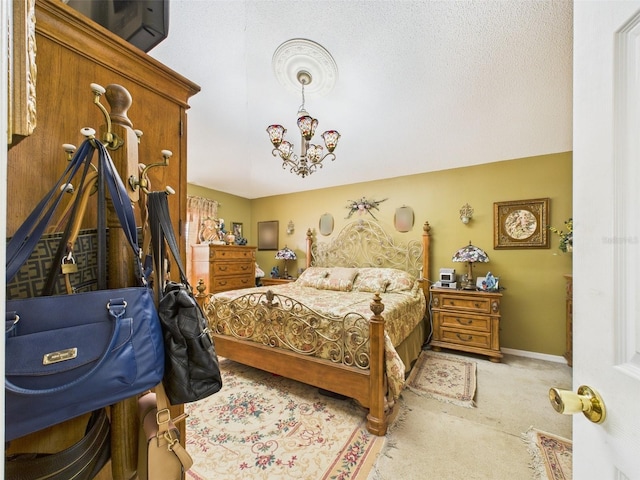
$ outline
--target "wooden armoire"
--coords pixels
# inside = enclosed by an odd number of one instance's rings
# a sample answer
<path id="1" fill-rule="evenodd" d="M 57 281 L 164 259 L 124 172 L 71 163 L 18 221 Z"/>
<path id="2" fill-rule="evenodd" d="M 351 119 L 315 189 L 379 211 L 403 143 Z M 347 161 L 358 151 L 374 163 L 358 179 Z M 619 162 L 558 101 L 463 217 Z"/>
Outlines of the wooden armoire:
<path id="1" fill-rule="evenodd" d="M 185 258 L 183 227 L 186 215 L 187 125 L 188 99 L 199 91 L 200 87 L 69 7 L 59 0 L 27 0 L 24 14 L 28 24 L 35 14 L 35 34 L 15 29 L 16 35 L 26 35 L 26 41 L 14 42 L 14 56 L 24 58 L 26 53 L 15 49 L 29 49 L 34 62 L 23 65 L 30 71 L 29 92 L 12 92 L 13 102 L 28 102 L 27 114 L 34 115 L 32 132 L 14 135 L 8 144 L 7 237 L 11 236 L 42 197 L 53 185 L 68 162 L 62 144 L 80 145 L 84 138 L 79 131 L 85 126 L 99 131 L 106 123 L 104 115 L 94 103 L 91 84 L 123 86 L 131 95 L 132 103 L 126 115 L 134 128 L 143 132 L 138 145 L 138 162 L 146 165 L 163 161 L 161 150 L 169 150 L 173 153 L 167 165 L 149 169 L 150 190 L 163 190 L 168 185 L 176 191 L 169 198 L 170 212 L 180 241 L 181 255 Z M 99 474 L 98 479 L 135 479 L 138 426 L 136 398 L 124 405 L 112 408 L 112 462 Z M 38 432 L 13 442 L 8 448 L 18 448 L 22 451 L 58 451 L 72 443 L 78 427 L 72 421 L 55 427 L 55 434 Z M 121 166 L 127 145 L 110 153 L 125 182 L 138 165 Z M 95 211 L 85 217 L 86 228 L 95 228 Z M 174 416 L 182 410 L 182 406 L 172 407 Z M 109 105 L 103 96 L 101 102 L 109 111 Z M 182 437 L 184 443 L 184 424 L 180 424 Z M 138 195 L 131 186 L 132 199 Z"/>

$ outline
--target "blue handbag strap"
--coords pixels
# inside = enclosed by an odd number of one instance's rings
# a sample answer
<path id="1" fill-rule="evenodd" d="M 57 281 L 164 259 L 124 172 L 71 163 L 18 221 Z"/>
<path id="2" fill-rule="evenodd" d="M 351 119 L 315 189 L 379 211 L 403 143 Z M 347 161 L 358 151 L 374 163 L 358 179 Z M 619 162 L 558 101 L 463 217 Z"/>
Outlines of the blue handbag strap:
<path id="1" fill-rule="evenodd" d="M 97 140 L 87 139 L 82 144 L 55 185 L 38 204 L 16 232 L 7 245 L 6 278 L 8 283 L 24 264 L 30 256 L 51 220 L 64 194 L 64 190 L 61 186 L 69 183 L 82 165 L 88 166 L 92 159 L 94 150 L 98 149 L 98 169 L 102 174 L 98 182 L 99 186 L 106 184 L 115 211 L 128 242 L 133 250 L 136 260 L 140 263 L 136 224 L 132 205 L 123 183 L 105 146 Z M 105 259 L 98 264 L 107 265 Z M 98 230 L 104 232 L 104 226 Z M 138 265 L 140 273 L 142 268 Z M 52 268 L 58 267 L 54 264 Z"/>

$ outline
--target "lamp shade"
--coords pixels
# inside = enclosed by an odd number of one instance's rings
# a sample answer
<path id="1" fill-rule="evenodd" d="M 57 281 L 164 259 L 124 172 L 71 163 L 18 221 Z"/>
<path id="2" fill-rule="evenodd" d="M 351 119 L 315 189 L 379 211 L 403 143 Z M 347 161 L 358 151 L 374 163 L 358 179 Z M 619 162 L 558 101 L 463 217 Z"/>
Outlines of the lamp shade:
<path id="1" fill-rule="evenodd" d="M 457 262 L 471 262 L 473 263 L 478 262 L 485 263 L 489 262 L 489 258 L 485 251 L 480 248 L 472 245 L 470 241 L 468 245 L 458 250 L 452 257 L 452 261 Z"/>
<path id="2" fill-rule="evenodd" d="M 472 245 L 470 241 L 468 245 L 460 249 L 453 255 L 452 260 L 454 262 L 467 262 L 467 269 L 466 280 L 463 276 L 462 288 L 471 290 L 475 288 L 473 281 L 472 269 L 472 265 L 477 262 L 484 263 L 489 262 L 489 257 L 481 248 Z"/>
<path id="3" fill-rule="evenodd" d="M 295 252 L 286 246 L 285 247 L 277 252 L 275 256 L 276 259 L 285 260 L 296 260 L 297 258 Z"/>

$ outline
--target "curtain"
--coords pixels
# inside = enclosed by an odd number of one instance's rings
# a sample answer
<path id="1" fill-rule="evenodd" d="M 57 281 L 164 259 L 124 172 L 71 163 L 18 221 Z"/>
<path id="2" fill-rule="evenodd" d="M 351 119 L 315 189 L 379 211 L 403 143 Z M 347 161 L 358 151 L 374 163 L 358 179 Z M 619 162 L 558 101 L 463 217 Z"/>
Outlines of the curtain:
<path id="1" fill-rule="evenodd" d="M 187 261 L 186 269 L 187 271 L 187 278 L 190 278 L 191 272 L 191 245 L 200 243 L 200 239 L 198 233 L 203 221 L 208 218 L 218 219 L 218 207 L 221 205 L 217 201 L 201 197 L 193 196 L 187 196 L 187 216 L 185 230 Z M 196 284 L 191 286 L 195 288 Z"/>

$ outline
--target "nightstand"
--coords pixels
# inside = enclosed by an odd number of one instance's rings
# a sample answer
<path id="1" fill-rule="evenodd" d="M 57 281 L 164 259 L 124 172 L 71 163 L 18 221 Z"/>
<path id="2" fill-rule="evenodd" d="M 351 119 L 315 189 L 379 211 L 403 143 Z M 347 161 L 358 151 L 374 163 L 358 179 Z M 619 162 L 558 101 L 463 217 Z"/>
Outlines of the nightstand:
<path id="1" fill-rule="evenodd" d="M 297 279 L 291 278 L 271 278 L 263 277 L 261 280 L 262 285 L 265 286 L 270 286 L 288 283 L 293 282 Z"/>
<path id="2" fill-rule="evenodd" d="M 488 356 L 491 361 L 498 363 L 503 356 L 500 350 L 499 340 L 500 308 L 501 293 L 493 292 L 431 288 L 432 300 L 433 338 L 430 344 L 434 351 L 438 351 L 442 348 L 464 351 Z"/>

